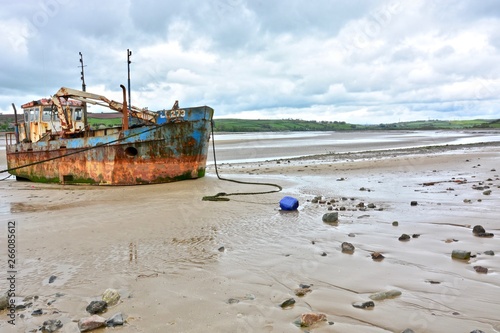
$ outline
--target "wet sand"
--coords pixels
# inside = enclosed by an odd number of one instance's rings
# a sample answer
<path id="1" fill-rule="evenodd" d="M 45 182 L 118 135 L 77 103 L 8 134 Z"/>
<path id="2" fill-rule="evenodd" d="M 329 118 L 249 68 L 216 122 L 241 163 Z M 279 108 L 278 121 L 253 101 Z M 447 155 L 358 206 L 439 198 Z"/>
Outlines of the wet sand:
<path id="1" fill-rule="evenodd" d="M 499 207 L 500 179 L 500 142 L 486 144 L 317 155 L 310 157 L 230 163 L 219 160 L 219 173 L 226 178 L 255 182 L 276 183 L 283 187 L 283 192 L 261 195 L 230 196 L 227 202 L 202 201 L 201 197 L 218 193 L 267 191 L 274 188 L 219 181 L 211 164 L 205 178 L 169 184 L 127 187 L 60 186 L 11 181 L 0 181 L 1 260 L 0 281 L 6 281 L 6 221 L 16 221 L 17 271 L 16 294 L 22 297 L 39 295 L 30 308 L 18 312 L 15 330 L 8 324 L 5 311 L 0 313 L 0 332 L 23 332 L 38 328 L 46 319 L 60 319 L 64 325 L 58 332 L 78 332 L 76 321 L 86 316 L 85 307 L 109 288 L 120 290 L 122 301 L 108 310 L 104 318 L 122 311 L 127 317 L 126 326 L 115 330 L 126 332 L 303 332 L 293 323 L 303 312 L 325 313 L 328 321 L 312 328 L 311 332 L 401 332 L 408 327 L 418 332 L 469 332 L 477 328 L 487 332 L 500 332 L 500 237 Z M 352 303 L 369 301 L 371 294 L 392 288 L 403 292 L 399 297 L 376 302 L 373 309 L 355 309 Z M 281 212 L 277 203 L 285 195 L 293 196 L 301 202 L 297 212 Z M 330 205 L 339 210 L 339 222 L 334 225 L 323 223 L 322 217 Z M 473 236 L 472 227 L 478 224 L 496 235 L 492 239 Z M 474 257 L 466 261 L 452 260 L 451 253 L 454 249 L 470 251 Z M 294 290 L 301 284 L 310 284 L 312 292 L 303 297 L 294 296 Z M 341 253 L 341 242 L 351 242 L 356 248 L 353 254 Z M 297 301 L 292 308 L 284 310 L 278 305 L 292 297 Z M 329 205 L 311 202 L 317 195 L 334 203 Z M 403 233 L 420 236 L 405 242 L 397 240 Z M 382 261 L 372 261 L 371 254 L 376 251 L 386 256 Z M 297 155 L 307 155 L 312 151 L 306 147 L 294 149 Z M 488 274 L 477 273 L 473 266 L 488 267 Z M 488 186 L 491 193 L 485 196 L 478 186 Z M 360 203 L 374 204 L 375 208 L 359 209 Z M 32 311 L 41 308 L 43 316 L 31 316 Z M 2 151 L 0 168 L 6 167 Z M 495 252 L 494 257 L 483 253 L 490 250 Z M 53 283 L 49 283 L 50 276 L 57 276 Z"/>

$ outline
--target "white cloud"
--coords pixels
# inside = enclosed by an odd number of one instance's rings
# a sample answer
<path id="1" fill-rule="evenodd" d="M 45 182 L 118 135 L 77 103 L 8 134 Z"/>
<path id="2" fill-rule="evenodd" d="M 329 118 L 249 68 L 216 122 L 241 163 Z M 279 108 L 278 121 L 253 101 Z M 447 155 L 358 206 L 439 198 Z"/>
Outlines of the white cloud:
<path id="1" fill-rule="evenodd" d="M 176 99 L 184 106 L 205 104 L 214 107 L 217 117 L 292 118 L 374 123 L 415 119 L 469 117 L 500 118 L 497 108 L 500 89 L 500 4 L 492 0 L 481 1 L 463 0 L 444 3 L 432 0 L 413 2 L 390 0 L 380 2 L 319 0 L 307 3 L 298 0 L 282 1 L 215 0 L 210 2 L 186 2 L 142 0 L 112 1 L 41 0 L 37 2 L 15 2 L 3 4 L 0 16 L 0 45 L 4 51 L 0 56 L 0 112 L 10 112 L 10 103 L 21 104 L 31 99 L 54 94 L 61 86 L 80 87 L 79 51 L 84 55 L 87 90 L 121 100 L 120 84 L 127 84 L 126 49 L 132 50 L 131 78 L 132 104 L 153 109 L 169 108 Z"/>

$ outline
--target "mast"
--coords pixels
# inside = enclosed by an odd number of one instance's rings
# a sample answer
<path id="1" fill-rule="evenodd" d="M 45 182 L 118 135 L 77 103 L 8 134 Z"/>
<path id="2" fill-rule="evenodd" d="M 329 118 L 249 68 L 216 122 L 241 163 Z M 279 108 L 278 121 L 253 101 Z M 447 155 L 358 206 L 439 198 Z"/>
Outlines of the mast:
<path id="1" fill-rule="evenodd" d="M 130 66 L 131 62 L 130 58 L 133 52 L 128 49 L 127 50 L 127 56 L 128 74 L 128 103 L 129 111 L 132 104 L 131 103 L 131 90 L 130 73 Z"/>
<path id="2" fill-rule="evenodd" d="M 86 92 L 86 87 L 84 73 L 84 69 L 83 56 L 81 52 L 79 52 L 80 58 L 81 75 L 82 85 L 82 91 Z M 88 128 L 87 113 L 87 103 L 85 102 L 83 102 L 83 109 L 84 127 L 86 132 L 87 126 Z"/>

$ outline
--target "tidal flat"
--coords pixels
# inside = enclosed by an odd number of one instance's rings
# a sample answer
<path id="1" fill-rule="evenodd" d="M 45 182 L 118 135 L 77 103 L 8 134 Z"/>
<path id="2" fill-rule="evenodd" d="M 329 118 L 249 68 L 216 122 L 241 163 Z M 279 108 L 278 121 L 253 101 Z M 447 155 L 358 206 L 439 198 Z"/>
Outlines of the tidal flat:
<path id="1" fill-rule="evenodd" d="M 20 182 L 9 179 L 0 182 L 0 281 L 7 280 L 7 222 L 16 222 L 16 301 L 26 306 L 16 311 L 15 327 L 9 324 L 6 310 L 0 311 L 0 332 L 27 332 L 37 330 L 48 320 L 60 320 L 63 325 L 57 332 L 79 332 L 77 322 L 88 315 L 85 308 L 110 288 L 120 291 L 120 301 L 100 316 L 107 318 L 120 311 L 127 321 L 115 330 L 123 332 L 402 332 L 407 328 L 417 332 L 483 331 L 500 333 L 500 259 L 500 132 L 430 131 L 396 133 L 284 133 L 215 135 L 218 173 L 224 178 L 247 182 L 274 183 L 284 188 L 281 192 L 256 195 L 230 195 L 228 201 L 203 201 L 202 197 L 222 192 L 231 194 L 274 190 L 266 186 L 222 181 L 217 178 L 212 156 L 204 178 L 167 184 L 117 187 L 67 186 Z M 306 313 L 325 314 L 325 320 L 301 328 L 297 321 Z M 278 202 L 285 196 L 295 197 L 300 204 L 296 211 L 281 211 Z M 338 212 L 337 223 L 324 223 L 321 217 L 328 212 Z M 469 259 L 454 259 L 451 254 L 456 250 L 470 252 Z M 480 224 L 492 237 L 481 237 L 472 230 Z M 0 169 L 6 169 L 4 151 L 0 150 Z M 342 251 L 342 244 L 348 242 L 355 249 L 347 253 Z M 372 296 L 387 291 L 392 297 L 383 298 Z M 0 293 L 4 293 L 7 283 L 1 282 Z M 383 256 L 374 261 L 374 252 Z"/>

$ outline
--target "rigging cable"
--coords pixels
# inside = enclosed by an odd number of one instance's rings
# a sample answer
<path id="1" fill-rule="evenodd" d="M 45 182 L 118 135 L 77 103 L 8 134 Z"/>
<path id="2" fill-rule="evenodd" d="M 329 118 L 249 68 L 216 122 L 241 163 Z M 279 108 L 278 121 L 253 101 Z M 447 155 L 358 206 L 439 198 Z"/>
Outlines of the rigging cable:
<path id="1" fill-rule="evenodd" d="M 217 162 L 216 157 L 215 145 L 214 134 L 214 123 L 212 119 L 211 124 L 212 144 L 213 152 L 214 166 L 217 177 L 219 180 L 232 182 L 240 184 L 251 185 L 259 185 L 275 187 L 278 189 L 274 190 L 258 192 L 246 192 L 230 193 L 220 192 L 215 195 L 211 196 L 205 196 L 201 199 L 204 201 L 229 201 L 228 196 L 245 195 L 253 195 L 274 193 L 282 191 L 282 187 L 280 185 L 272 183 L 252 182 L 242 181 L 231 179 L 224 178 L 219 175 Z"/>

